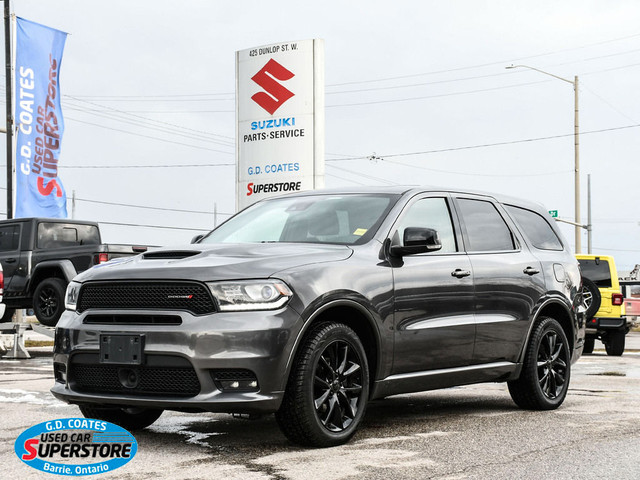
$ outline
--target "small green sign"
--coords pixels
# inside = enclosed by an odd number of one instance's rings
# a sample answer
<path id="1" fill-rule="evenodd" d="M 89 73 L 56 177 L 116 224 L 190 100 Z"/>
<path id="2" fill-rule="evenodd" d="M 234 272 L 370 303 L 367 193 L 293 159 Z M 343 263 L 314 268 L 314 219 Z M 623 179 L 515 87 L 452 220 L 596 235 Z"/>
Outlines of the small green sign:
<path id="1" fill-rule="evenodd" d="M 558 216 L 558 210 L 549 210 L 549 214 L 550 214 L 552 218 L 557 218 Z"/>

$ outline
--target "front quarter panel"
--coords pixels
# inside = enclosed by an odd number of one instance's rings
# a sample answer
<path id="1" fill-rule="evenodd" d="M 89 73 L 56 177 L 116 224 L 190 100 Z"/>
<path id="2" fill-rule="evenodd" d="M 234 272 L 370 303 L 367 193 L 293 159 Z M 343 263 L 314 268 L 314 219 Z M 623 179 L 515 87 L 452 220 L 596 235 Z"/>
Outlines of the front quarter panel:
<path id="1" fill-rule="evenodd" d="M 296 338 L 287 370 L 288 375 L 294 355 L 310 325 L 323 314 L 327 320 L 341 321 L 331 315 L 332 309 L 349 308 L 359 312 L 358 317 L 368 322 L 378 345 L 372 346 L 379 352 L 377 365 L 370 365 L 370 369 L 375 370 L 378 378 L 388 375 L 391 368 L 393 356 L 393 283 L 391 268 L 387 262 L 377 260 L 381 245 L 375 242 L 354 249 L 354 253 L 348 260 L 306 266 L 277 273 L 275 276 L 286 282 L 295 292 L 291 307 L 301 312 L 300 328 L 295 332 Z"/>

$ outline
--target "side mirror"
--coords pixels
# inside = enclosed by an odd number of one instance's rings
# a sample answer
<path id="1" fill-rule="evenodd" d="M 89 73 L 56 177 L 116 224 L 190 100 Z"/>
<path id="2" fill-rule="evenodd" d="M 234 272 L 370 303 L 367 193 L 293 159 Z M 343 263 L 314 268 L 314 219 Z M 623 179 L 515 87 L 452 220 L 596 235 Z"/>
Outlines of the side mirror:
<path id="1" fill-rule="evenodd" d="M 192 238 L 190 243 L 193 244 L 197 243 L 205 236 L 202 234 L 198 234 L 200 235 L 197 235 Z"/>
<path id="2" fill-rule="evenodd" d="M 390 249 L 390 253 L 395 256 L 400 256 L 431 252 L 440 250 L 442 247 L 437 230 L 428 228 L 412 227 L 406 227 L 404 232 L 402 245 L 391 245 Z"/>

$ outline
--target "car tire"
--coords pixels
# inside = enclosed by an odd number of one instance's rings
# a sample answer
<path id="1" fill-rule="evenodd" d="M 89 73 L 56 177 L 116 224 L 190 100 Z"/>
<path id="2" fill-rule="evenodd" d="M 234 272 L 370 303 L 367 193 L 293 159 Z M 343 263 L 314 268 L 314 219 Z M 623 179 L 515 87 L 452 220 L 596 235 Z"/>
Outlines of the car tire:
<path id="1" fill-rule="evenodd" d="M 344 444 L 354 435 L 365 413 L 369 394 L 369 372 L 366 353 L 359 338 L 353 330 L 344 324 L 336 323 L 323 323 L 312 327 L 302 342 L 293 362 L 281 407 L 276 413 L 276 419 L 280 428 L 288 439 L 297 444 L 314 447 L 329 447 Z"/>
<path id="2" fill-rule="evenodd" d="M 595 343 L 595 339 L 593 338 L 585 338 L 585 340 L 583 350 L 583 354 L 590 354 L 593 352 Z"/>
<path id="3" fill-rule="evenodd" d="M 12 320 L 16 310 L 12 308 L 6 308 L 4 313 L 0 319 L 0 323 L 2 323 L 11 322 Z"/>
<path id="4" fill-rule="evenodd" d="M 116 424 L 127 430 L 140 430 L 149 426 L 155 422 L 163 413 L 163 409 L 158 409 L 131 407 L 126 408 L 108 407 L 92 405 L 79 405 L 80 410 L 85 417 L 101 420 Z"/>
<path id="5" fill-rule="evenodd" d="M 512 398 L 519 407 L 532 410 L 550 410 L 558 408 L 563 402 L 568 390 L 571 367 L 571 354 L 570 347 L 565 334 L 561 326 L 555 319 L 548 317 L 542 317 L 535 325 L 525 352 L 523 367 L 519 379 L 508 382 L 508 388 Z"/>
<path id="6" fill-rule="evenodd" d="M 603 339 L 607 355 L 612 356 L 622 356 L 625 349 L 625 331 L 612 331 L 607 333 L 606 337 Z"/>
<path id="7" fill-rule="evenodd" d="M 587 321 L 591 320 L 595 315 L 599 309 L 601 304 L 601 294 L 596 284 L 588 278 L 582 277 L 582 293 L 584 302 L 587 308 L 585 314 Z"/>
<path id="8" fill-rule="evenodd" d="M 66 288 L 66 284 L 62 279 L 56 278 L 48 278 L 39 283 L 34 292 L 33 301 L 33 307 L 35 316 L 41 324 L 52 327 L 56 325 L 65 308 L 64 299 Z"/>

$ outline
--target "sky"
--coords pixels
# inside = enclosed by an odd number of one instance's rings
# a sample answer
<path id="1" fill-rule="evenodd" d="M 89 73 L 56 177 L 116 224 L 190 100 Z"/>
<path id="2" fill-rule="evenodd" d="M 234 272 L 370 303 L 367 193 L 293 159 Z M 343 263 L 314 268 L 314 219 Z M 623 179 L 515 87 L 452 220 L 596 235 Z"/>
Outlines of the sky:
<path id="1" fill-rule="evenodd" d="M 446 2 L 431 0 L 393 2 L 373 0 L 308 2 L 292 1 L 137 1 L 15 0 L 10 3 L 16 15 L 69 33 L 60 76 L 65 129 L 58 173 L 67 192 L 69 217 L 100 222 L 104 242 L 161 245 L 188 243 L 193 236 L 210 229 L 235 212 L 235 51 L 268 44 L 317 38 L 325 41 L 325 114 L 326 188 L 365 185 L 427 185 L 494 192 L 539 201 L 568 221 L 574 216 L 574 92 L 571 84 L 526 68 L 504 69 L 511 64 L 527 65 L 570 80 L 579 75 L 580 151 L 582 222 L 587 223 L 587 175 L 591 175 L 593 253 L 614 255 L 621 275 L 640 262 L 639 156 L 640 152 L 640 4 L 637 0 L 593 1 L 454 0 Z M 573 226 L 560 226 L 573 249 Z M 586 231 L 582 238 L 583 253 L 587 248 Z M 75 191 L 75 210 L 70 204 Z"/>

